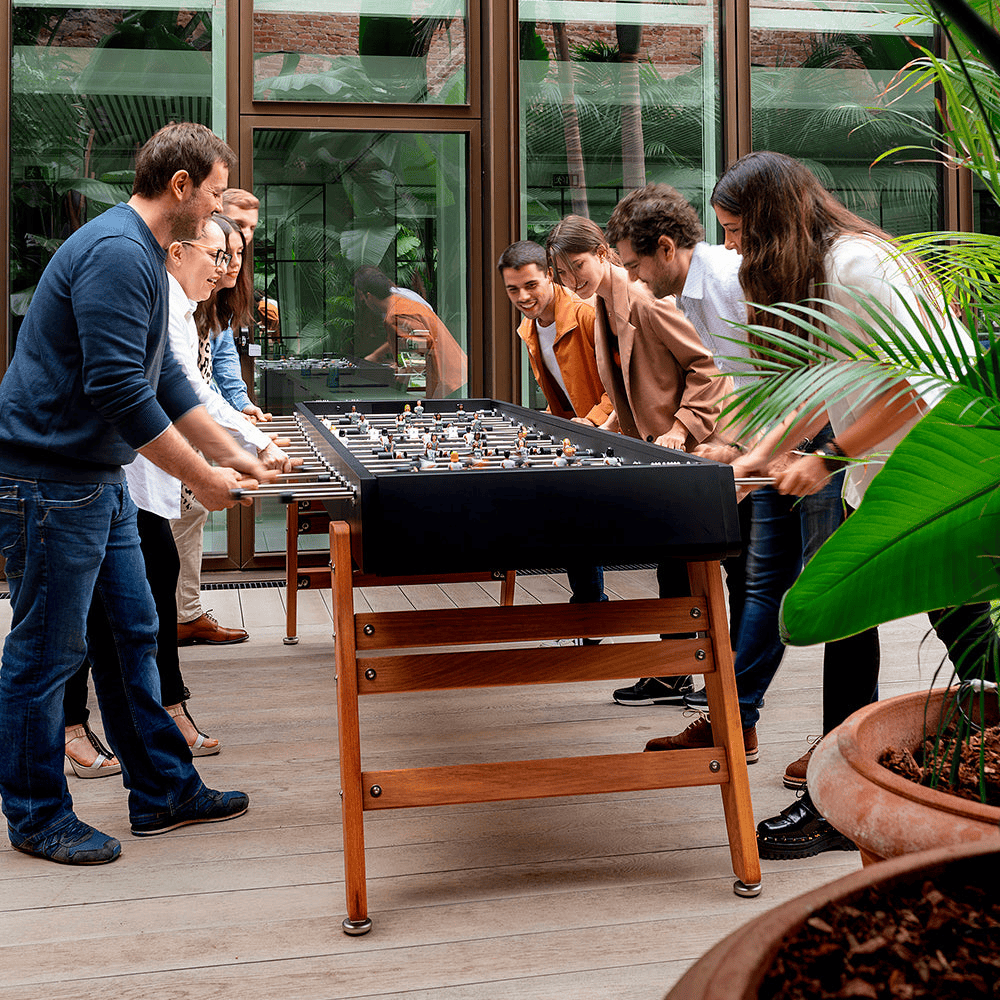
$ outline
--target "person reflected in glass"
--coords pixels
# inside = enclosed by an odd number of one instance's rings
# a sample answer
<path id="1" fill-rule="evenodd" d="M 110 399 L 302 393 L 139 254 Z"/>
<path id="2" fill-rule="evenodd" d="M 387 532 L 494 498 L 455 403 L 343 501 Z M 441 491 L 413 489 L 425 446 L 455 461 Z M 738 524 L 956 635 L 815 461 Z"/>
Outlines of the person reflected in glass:
<path id="1" fill-rule="evenodd" d="M 401 364 L 401 353 L 412 350 L 422 354 L 425 360 L 426 398 L 443 398 L 453 394 L 468 383 L 468 362 L 465 352 L 427 301 L 411 289 L 395 286 L 383 272 L 373 266 L 366 266 L 355 272 L 354 283 L 357 300 L 382 320 L 387 332 L 387 340 L 366 357 L 367 361 L 378 362 L 387 357 L 391 364 Z"/>

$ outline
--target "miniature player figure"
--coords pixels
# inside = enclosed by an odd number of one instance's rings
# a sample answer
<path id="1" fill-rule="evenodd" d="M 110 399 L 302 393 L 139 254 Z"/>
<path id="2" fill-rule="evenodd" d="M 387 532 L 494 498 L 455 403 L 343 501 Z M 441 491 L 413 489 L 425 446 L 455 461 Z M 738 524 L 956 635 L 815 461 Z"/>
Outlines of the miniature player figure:
<path id="1" fill-rule="evenodd" d="M 609 466 L 618 467 L 622 465 L 622 461 L 620 457 L 616 456 L 613 448 L 608 448 L 603 459 L 603 464 Z"/>
<path id="2" fill-rule="evenodd" d="M 370 441 L 379 441 L 381 433 L 378 427 L 374 425 L 370 425 L 368 429 L 368 437 Z"/>
<path id="3" fill-rule="evenodd" d="M 351 423 L 356 424 L 359 422 L 361 416 L 358 412 L 356 406 L 352 405 L 348 417 Z"/>
<path id="4" fill-rule="evenodd" d="M 462 438 L 467 445 L 471 445 L 476 437 L 471 429 L 465 432 L 462 436 Z"/>
<path id="5" fill-rule="evenodd" d="M 456 451 L 450 451 L 448 468 L 452 470 L 459 470 L 463 467 L 459 457 L 459 453 Z"/>
<path id="6" fill-rule="evenodd" d="M 424 410 L 424 400 L 418 400 L 413 410 L 414 415 L 418 417 L 422 417 Z"/>
<path id="7" fill-rule="evenodd" d="M 443 426 L 443 422 L 441 413 L 435 413 L 433 417 L 433 423 L 432 425 L 435 431 L 441 432 Z"/>
<path id="8" fill-rule="evenodd" d="M 412 419 L 413 415 L 410 405 L 408 403 L 404 405 L 403 414 L 403 419 L 408 425 Z"/>
<path id="9" fill-rule="evenodd" d="M 458 403 L 456 408 L 458 415 L 464 415 L 465 412 L 463 403 Z"/>
<path id="10" fill-rule="evenodd" d="M 482 410 L 476 412 L 471 424 L 471 428 L 474 432 L 483 430 L 483 411 Z"/>
<path id="11" fill-rule="evenodd" d="M 415 441 L 419 440 L 419 434 L 415 425 L 407 422 L 404 435 L 406 440 L 411 441 Z"/>
<path id="12" fill-rule="evenodd" d="M 433 454 L 426 453 L 418 457 L 418 461 L 419 469 L 422 471 L 433 469 L 437 467 L 437 462 Z"/>
<path id="13" fill-rule="evenodd" d="M 360 431 L 367 431 L 371 425 L 365 414 L 361 413 L 356 422 L 357 429 Z"/>
<path id="14" fill-rule="evenodd" d="M 504 456 L 500 463 L 500 468 L 507 469 L 515 468 L 517 464 L 515 460 L 511 458 L 511 453 L 508 449 L 504 451 Z"/>
<path id="15" fill-rule="evenodd" d="M 445 428 L 445 438 L 449 440 L 457 440 L 459 437 L 458 430 L 450 421 Z"/>

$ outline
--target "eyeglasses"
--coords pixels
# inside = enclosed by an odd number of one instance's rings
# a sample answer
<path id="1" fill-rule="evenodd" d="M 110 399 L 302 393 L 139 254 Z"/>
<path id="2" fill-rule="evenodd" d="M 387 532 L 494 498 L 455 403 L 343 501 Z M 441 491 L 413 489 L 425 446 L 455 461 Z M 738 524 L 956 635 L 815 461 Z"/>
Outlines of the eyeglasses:
<path id="1" fill-rule="evenodd" d="M 209 252 L 212 257 L 214 264 L 217 268 L 228 268 L 233 258 L 232 254 L 224 250 L 209 246 L 193 241 L 180 241 L 184 245 L 188 245 L 198 247 Z"/>

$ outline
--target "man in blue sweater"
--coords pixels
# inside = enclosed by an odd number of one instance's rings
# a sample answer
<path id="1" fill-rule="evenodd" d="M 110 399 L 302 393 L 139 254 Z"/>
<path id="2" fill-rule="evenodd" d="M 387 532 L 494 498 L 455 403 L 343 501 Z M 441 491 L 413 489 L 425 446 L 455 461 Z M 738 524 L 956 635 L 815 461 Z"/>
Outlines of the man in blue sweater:
<path id="1" fill-rule="evenodd" d="M 45 270 L 21 328 L 14 357 L 0 387 L 0 543 L 10 587 L 12 622 L 0 666 L 0 793 L 12 846 L 25 853 L 65 864 L 101 864 L 119 857 L 121 843 L 76 818 L 63 772 L 63 688 L 86 654 L 86 620 L 92 601 L 102 604 L 120 652 L 120 665 L 94 664 L 94 680 L 109 742 L 121 762 L 133 835 L 154 835 L 191 823 L 221 821 L 244 813 L 249 805 L 245 793 L 211 791 L 201 782 L 183 738 L 161 706 L 155 661 L 157 622 L 139 546 L 134 510 L 121 468 L 139 453 L 188 484 L 209 510 L 233 505 L 232 489 L 252 486 L 269 474 L 205 413 L 166 346 L 167 290 L 164 247 L 176 240 L 196 242 L 211 213 L 218 211 L 234 158 L 227 146 L 203 126 L 180 122 L 161 129 L 138 151 L 133 196 L 85 225 L 62 244 Z M 214 468 L 193 447 L 220 464 Z"/>

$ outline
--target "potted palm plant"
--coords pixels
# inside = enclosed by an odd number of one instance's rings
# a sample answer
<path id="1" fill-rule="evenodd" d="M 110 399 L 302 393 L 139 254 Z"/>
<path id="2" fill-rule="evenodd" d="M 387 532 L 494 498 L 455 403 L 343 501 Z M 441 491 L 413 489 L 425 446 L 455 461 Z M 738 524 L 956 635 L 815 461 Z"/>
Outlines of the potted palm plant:
<path id="1" fill-rule="evenodd" d="M 1000 236 L 937 232 L 908 237 L 899 243 L 934 275 L 974 339 L 956 336 L 958 317 L 934 307 L 932 288 L 901 322 L 888 307 L 859 293 L 850 311 L 861 336 L 838 322 L 837 305 L 822 298 L 761 309 L 795 326 L 795 333 L 784 333 L 762 324 L 747 327 L 761 344 L 758 383 L 742 392 L 733 408 L 748 425 L 761 427 L 799 409 L 828 404 L 862 386 L 875 398 L 892 382 L 941 399 L 894 450 L 871 485 L 860 508 L 811 561 L 783 601 L 782 637 L 795 646 L 839 639 L 887 621 L 925 611 L 1000 599 Z M 986 804 L 990 769 L 985 748 L 979 750 L 979 801 L 966 802 L 944 793 L 955 767 L 930 767 L 933 787 L 924 788 L 888 772 L 877 759 L 893 743 L 912 750 L 926 733 L 936 734 L 935 756 L 951 765 L 959 751 L 947 745 L 947 724 L 967 705 L 978 718 L 988 715 L 1000 677 L 994 640 L 991 653 L 962 673 L 975 690 L 906 697 L 867 707 L 826 738 L 813 757 L 807 778 L 812 799 L 830 823 L 860 845 L 867 861 L 954 840 L 996 835 L 1000 803 Z M 946 18 L 920 0 L 915 8 L 938 22 L 952 42 L 951 57 L 941 59 L 928 50 L 902 70 L 894 85 L 899 94 L 936 84 L 941 95 L 942 127 L 913 122 L 927 132 L 928 146 L 888 150 L 880 159 L 930 154 L 971 170 L 984 191 L 1000 206 L 1000 35 L 977 12 L 995 20 L 997 11 L 985 0 L 946 5 L 959 10 L 960 19 Z M 927 815 L 944 812 L 943 822 L 929 825 Z M 964 738 L 978 727 L 964 724 Z"/>

